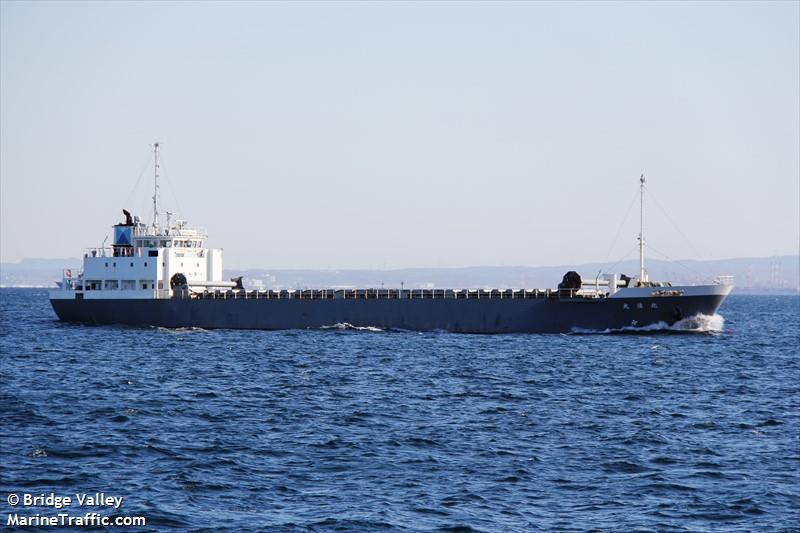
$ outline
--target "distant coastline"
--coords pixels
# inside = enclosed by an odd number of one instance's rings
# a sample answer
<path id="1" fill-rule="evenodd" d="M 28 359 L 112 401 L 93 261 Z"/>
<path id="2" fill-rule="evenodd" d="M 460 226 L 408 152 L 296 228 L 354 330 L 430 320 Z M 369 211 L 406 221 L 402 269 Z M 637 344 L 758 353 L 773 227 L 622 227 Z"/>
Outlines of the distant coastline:
<path id="1" fill-rule="evenodd" d="M 485 266 L 454 268 L 411 268 L 391 270 L 359 269 L 326 270 L 318 269 L 229 269 L 225 271 L 225 277 L 244 276 L 246 286 L 250 288 L 283 288 L 287 289 L 325 287 L 398 287 L 402 284 L 407 288 L 483 288 L 491 286 L 501 288 L 554 288 L 567 270 L 576 270 L 585 278 L 592 278 L 601 269 L 608 266 L 598 263 L 585 264 L 538 267 L 522 266 L 513 267 Z M 758 258 L 739 258 L 699 261 L 689 260 L 668 262 L 652 259 L 647 262 L 651 278 L 668 280 L 680 284 L 696 284 L 712 280 L 719 275 L 733 275 L 736 287 L 735 292 L 741 294 L 800 294 L 800 256 L 777 256 Z M 16 263 L 0 263 L 0 287 L 35 288 L 52 288 L 61 277 L 62 268 L 80 269 L 81 259 L 51 259 L 29 258 Z M 632 273 L 639 267 L 634 260 L 617 264 L 613 271 Z"/>

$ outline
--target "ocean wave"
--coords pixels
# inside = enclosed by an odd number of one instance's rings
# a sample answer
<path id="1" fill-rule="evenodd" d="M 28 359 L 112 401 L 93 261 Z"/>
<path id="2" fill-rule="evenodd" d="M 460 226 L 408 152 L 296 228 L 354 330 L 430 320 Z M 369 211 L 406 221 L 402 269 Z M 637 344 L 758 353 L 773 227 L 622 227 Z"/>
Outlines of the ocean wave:
<path id="1" fill-rule="evenodd" d="M 722 331 L 724 327 L 724 316 L 717 314 L 712 315 L 698 314 L 691 317 L 685 318 L 675 323 L 671 328 L 678 331 L 687 331 L 706 332 L 713 333 Z"/>
<path id="2" fill-rule="evenodd" d="M 663 332 L 692 333 L 720 333 L 724 327 L 724 316 L 717 314 L 712 315 L 698 314 L 680 320 L 671 325 L 661 321 L 643 326 L 627 326 L 620 328 L 608 328 L 603 330 L 599 330 L 583 328 L 573 328 L 571 333 L 582 334 L 632 333 Z"/>
<path id="3" fill-rule="evenodd" d="M 795 390 L 798 296 L 731 295 L 720 309 L 725 318 L 723 334 L 689 332 L 722 326 L 699 316 L 660 331 L 597 335 L 504 334 L 493 336 L 411 331 L 385 327 L 379 316 L 363 316 L 355 325 L 384 328 L 379 332 L 319 328 L 348 318 L 324 320 L 311 329 L 275 332 L 226 329 L 179 333 L 134 327 L 106 328 L 35 321 L 53 313 L 48 299 L 31 290 L 19 298 L 0 289 L 0 472 L 0 493 L 65 494 L 102 492 L 125 497 L 122 514 L 146 516 L 149 529 L 162 531 L 273 530 L 284 533 L 312 530 L 390 533 L 404 528 L 431 531 L 488 531 L 745 529 L 787 532 L 800 501 L 786 474 L 797 470 L 798 457 Z M 714 522 L 712 512 L 731 518 Z M 35 347 L 60 348 L 56 354 Z"/>
<path id="4" fill-rule="evenodd" d="M 384 331 L 383 329 L 371 326 L 355 326 L 346 322 L 341 323 L 336 323 L 332 325 L 324 325 L 320 327 L 320 329 L 327 330 L 350 330 L 365 331 L 380 332 Z"/>
<path id="5" fill-rule="evenodd" d="M 186 327 L 169 328 L 167 327 L 156 326 L 152 328 L 158 331 L 178 334 L 185 333 L 203 332 L 207 332 L 209 330 L 199 327 L 192 326 Z"/>

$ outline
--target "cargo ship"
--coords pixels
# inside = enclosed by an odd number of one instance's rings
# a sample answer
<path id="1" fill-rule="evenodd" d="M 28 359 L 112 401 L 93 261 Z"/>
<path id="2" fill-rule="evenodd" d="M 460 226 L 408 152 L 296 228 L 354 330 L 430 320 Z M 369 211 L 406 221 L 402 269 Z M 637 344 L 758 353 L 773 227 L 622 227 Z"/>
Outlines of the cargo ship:
<path id="1" fill-rule="evenodd" d="M 699 315 L 714 315 L 733 287 L 731 279 L 723 276 L 708 285 L 674 285 L 669 282 L 650 280 L 645 267 L 643 225 L 644 176 L 640 177 L 639 275 L 605 274 L 586 281 L 576 271 L 567 272 L 555 288 L 481 289 L 327 288 L 247 290 L 240 279 L 223 280 L 223 250 L 206 247 L 207 233 L 167 214 L 162 225 L 158 202 L 159 178 L 159 143 L 154 144 L 154 184 L 152 224 L 146 224 L 124 209 L 125 220 L 113 226 L 113 246 L 87 249 L 84 254 L 82 271 L 64 270 L 57 289 L 50 291 L 50 302 L 59 319 L 67 322 L 179 328 L 230 329 L 314 329 L 342 325 L 378 329 L 475 333 L 559 333 L 648 329 L 660 325 L 667 327 Z"/>

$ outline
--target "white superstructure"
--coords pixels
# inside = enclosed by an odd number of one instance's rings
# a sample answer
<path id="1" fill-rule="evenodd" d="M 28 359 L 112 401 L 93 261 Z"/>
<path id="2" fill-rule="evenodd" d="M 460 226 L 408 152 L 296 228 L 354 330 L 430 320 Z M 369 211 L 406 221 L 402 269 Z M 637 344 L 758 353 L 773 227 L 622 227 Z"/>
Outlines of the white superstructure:
<path id="1" fill-rule="evenodd" d="M 51 292 L 51 298 L 62 298 L 75 299 L 78 292 L 88 299 L 169 298 L 173 296 L 173 291 L 194 287 L 232 287 L 236 283 L 223 281 L 223 249 L 207 249 L 204 244 L 207 237 L 203 230 L 188 227 L 183 220 L 164 228 L 154 225 L 146 225 L 127 215 L 128 221 L 114 226 L 114 244 L 109 248 L 96 248 L 85 250 L 82 271 L 65 270 L 60 288 Z"/>
<path id="2" fill-rule="evenodd" d="M 155 161 L 153 207 L 153 224 L 147 225 L 124 209 L 125 221 L 113 226 L 113 246 L 87 249 L 84 253 L 82 271 L 64 270 L 59 288 L 50 292 L 51 299 L 148 299 L 171 298 L 178 289 L 184 291 L 194 288 L 231 288 L 238 284 L 222 280 L 223 268 L 222 249 L 211 249 L 204 247 L 207 235 L 204 230 L 190 227 L 182 220 L 171 221 L 171 213 L 166 212 L 166 226 L 159 225 L 158 198 L 158 182 L 159 172 L 158 155 L 159 143 L 154 143 Z"/>

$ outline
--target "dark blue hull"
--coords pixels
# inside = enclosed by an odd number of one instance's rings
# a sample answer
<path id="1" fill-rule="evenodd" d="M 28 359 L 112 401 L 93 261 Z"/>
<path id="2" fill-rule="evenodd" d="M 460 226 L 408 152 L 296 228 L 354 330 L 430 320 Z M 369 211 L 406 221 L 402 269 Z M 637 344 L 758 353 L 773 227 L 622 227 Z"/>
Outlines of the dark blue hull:
<path id="1" fill-rule="evenodd" d="M 699 314 L 714 315 L 724 299 L 723 295 L 584 299 L 340 299 L 316 300 L 276 299 L 52 299 L 51 303 L 58 317 L 63 321 L 93 324 L 117 324 L 173 328 L 194 327 L 209 329 L 314 329 L 343 323 L 355 326 L 426 331 L 437 330 L 468 333 L 562 333 L 586 330 L 602 330 L 642 327 L 659 323 L 671 325 L 682 319 Z"/>

